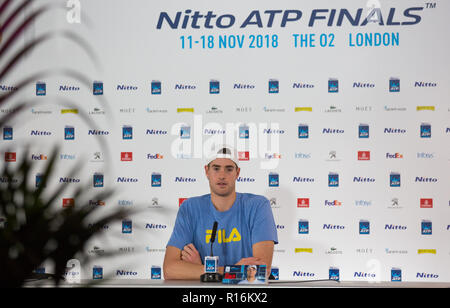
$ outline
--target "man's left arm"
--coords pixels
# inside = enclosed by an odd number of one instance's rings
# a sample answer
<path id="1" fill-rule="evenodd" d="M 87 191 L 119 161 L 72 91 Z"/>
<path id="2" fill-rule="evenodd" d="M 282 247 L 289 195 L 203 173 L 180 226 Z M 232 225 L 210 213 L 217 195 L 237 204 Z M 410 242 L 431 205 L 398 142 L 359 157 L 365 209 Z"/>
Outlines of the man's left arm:
<path id="1" fill-rule="evenodd" d="M 267 267 L 267 273 L 270 275 L 274 249 L 274 245 L 278 243 L 278 239 L 276 226 L 273 215 L 269 200 L 266 198 L 258 199 L 258 206 L 254 207 L 252 226 L 251 227 L 253 245 L 252 246 L 253 257 L 260 259 Z"/>
<path id="2" fill-rule="evenodd" d="M 253 257 L 260 259 L 267 267 L 267 271 L 268 277 L 270 274 L 273 255 L 274 249 L 274 241 L 260 241 L 262 242 L 255 243 L 252 247 L 253 253 Z"/>

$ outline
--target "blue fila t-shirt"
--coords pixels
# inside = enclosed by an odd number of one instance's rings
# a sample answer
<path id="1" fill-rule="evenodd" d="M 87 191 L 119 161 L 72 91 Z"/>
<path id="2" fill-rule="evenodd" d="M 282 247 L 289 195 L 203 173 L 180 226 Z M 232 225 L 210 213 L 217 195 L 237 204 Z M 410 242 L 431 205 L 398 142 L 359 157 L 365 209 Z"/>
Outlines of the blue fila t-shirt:
<path id="1" fill-rule="evenodd" d="M 210 194 L 187 199 L 181 205 L 178 212 L 173 232 L 167 246 L 173 246 L 182 250 L 186 244 L 193 243 L 200 255 L 203 263 L 204 257 L 210 255 L 211 244 L 210 242 L 213 224 L 217 221 L 218 225 L 215 242 L 213 244 L 213 256 L 219 256 L 219 266 L 237 264 L 242 258 L 253 257 L 252 245 L 262 241 L 273 241 L 278 244 L 277 232 L 269 200 L 263 196 L 245 193 L 236 193 L 236 199 L 233 205 L 228 211 L 222 212 L 217 211 L 212 203 Z"/>

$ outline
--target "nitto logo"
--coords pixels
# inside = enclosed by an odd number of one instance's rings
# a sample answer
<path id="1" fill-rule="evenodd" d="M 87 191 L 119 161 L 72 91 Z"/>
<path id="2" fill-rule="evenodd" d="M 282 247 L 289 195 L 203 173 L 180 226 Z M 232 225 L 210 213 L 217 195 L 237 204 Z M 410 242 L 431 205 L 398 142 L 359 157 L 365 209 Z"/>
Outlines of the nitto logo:
<path id="1" fill-rule="evenodd" d="M 255 182 L 255 178 L 243 177 L 238 177 L 237 182 Z"/>
<path id="2" fill-rule="evenodd" d="M 48 131 L 32 130 L 31 132 L 31 136 L 49 136 L 53 134 L 49 131 Z"/>
<path id="3" fill-rule="evenodd" d="M 147 229 L 166 229 L 167 227 L 166 225 L 156 224 L 151 223 L 147 223 L 145 227 Z"/>
<path id="4" fill-rule="evenodd" d="M 164 130 L 147 129 L 146 132 L 147 135 L 167 135 L 168 132 Z"/>
<path id="5" fill-rule="evenodd" d="M 293 177 L 293 182 L 313 182 L 315 181 L 314 178 L 300 177 Z"/>
<path id="6" fill-rule="evenodd" d="M 88 133 L 88 135 L 109 135 L 109 132 L 108 131 L 96 130 L 89 130 Z"/>
<path id="7" fill-rule="evenodd" d="M 353 180 L 353 182 L 371 182 L 371 183 L 375 182 L 375 179 L 374 178 L 362 177 L 354 177 Z"/>
<path id="8" fill-rule="evenodd" d="M 416 278 L 428 278 L 435 279 L 439 278 L 439 275 L 430 273 L 425 273 L 421 272 L 423 273 L 417 273 Z"/>
<path id="9" fill-rule="evenodd" d="M 293 88 L 314 88 L 314 85 L 313 84 L 301 83 L 293 83 Z"/>
<path id="10" fill-rule="evenodd" d="M 118 183 L 130 183 L 130 182 L 134 183 L 138 182 L 138 179 L 136 178 L 120 177 L 118 177 L 117 180 Z"/>
<path id="11" fill-rule="evenodd" d="M 138 275 L 138 273 L 134 271 L 118 270 L 116 272 L 116 276 L 134 276 Z"/>
<path id="12" fill-rule="evenodd" d="M 390 128 L 385 128 L 384 131 L 384 133 L 393 134 L 404 134 L 406 133 L 406 129 Z"/>
<path id="13" fill-rule="evenodd" d="M 385 230 L 407 230 L 407 226 L 398 225 L 386 224 L 385 226 Z"/>
<path id="14" fill-rule="evenodd" d="M 293 273 L 293 277 L 314 277 L 315 275 L 314 273 L 306 272 L 298 271 L 294 271 Z"/>
<path id="15" fill-rule="evenodd" d="M 355 82 L 353 84 L 353 88 L 374 88 L 375 86 L 375 84 L 371 83 Z"/>
<path id="16" fill-rule="evenodd" d="M 438 179 L 437 178 L 425 177 L 416 177 L 415 180 L 415 182 L 421 182 L 430 183 L 434 183 L 438 182 Z"/>
<path id="17" fill-rule="evenodd" d="M 60 85 L 59 90 L 60 91 L 79 91 L 80 89 L 80 87 L 74 86 L 64 85 Z"/>
<path id="18" fill-rule="evenodd" d="M 175 182 L 196 182 L 196 179 L 195 178 L 183 177 L 176 177 L 175 180 Z"/>
<path id="19" fill-rule="evenodd" d="M 328 224 L 324 224 L 323 227 L 324 230 L 341 230 L 345 229 L 345 226 L 339 225 Z"/>
<path id="20" fill-rule="evenodd" d="M 190 85 L 176 84 L 175 86 L 175 90 L 195 90 L 196 88 L 196 86 L 194 85 Z"/>
<path id="21" fill-rule="evenodd" d="M 59 181 L 61 183 L 80 183 L 80 179 L 75 178 L 61 177 Z"/>
<path id="22" fill-rule="evenodd" d="M 365 278 L 376 278 L 376 274 L 374 273 L 357 272 L 355 272 L 354 275 L 354 277 Z"/>
<path id="23" fill-rule="evenodd" d="M 305 26 L 311 27 L 325 25 L 329 27 L 341 27 L 344 23 L 349 23 L 353 26 L 365 26 L 368 24 L 376 24 L 380 26 L 405 26 L 414 25 L 420 23 L 422 19 L 419 12 L 423 11 L 425 7 L 412 7 L 406 8 L 400 12 L 394 7 L 388 7 L 381 9 L 380 6 L 372 6 L 367 9 L 359 8 L 356 11 L 343 8 L 333 9 L 312 9 L 311 11 L 291 10 L 266 10 L 264 11 L 254 10 L 242 16 L 245 18 L 240 19 L 231 13 L 226 11 L 223 15 L 213 11 L 204 12 L 187 9 L 173 13 L 165 12 L 160 12 L 155 29 L 162 29 L 164 25 L 168 29 L 228 29 L 233 27 L 246 28 L 266 28 L 279 27 L 284 28 L 288 25 L 295 26 L 303 22 Z M 435 8 L 437 3 L 426 3 L 426 8 Z"/>
<path id="24" fill-rule="evenodd" d="M 263 134 L 284 134 L 285 132 L 284 130 L 278 129 L 272 129 L 268 128 L 270 129 L 265 129 L 263 130 Z"/>
<path id="25" fill-rule="evenodd" d="M 138 90 L 138 87 L 137 86 L 129 85 L 117 85 L 117 90 L 120 91 L 134 91 Z"/>
<path id="26" fill-rule="evenodd" d="M 242 83 L 237 84 L 235 83 L 233 87 L 233 89 L 254 89 L 255 87 L 255 85 L 247 84 L 240 84 Z"/>
<path id="27" fill-rule="evenodd" d="M 344 130 L 342 129 L 338 129 L 324 128 L 322 132 L 324 134 L 343 134 L 344 132 Z"/>
<path id="28" fill-rule="evenodd" d="M 414 83 L 414 87 L 437 87 L 437 83 L 433 82 L 425 82 L 421 81 L 417 81 Z"/>
<path id="29" fill-rule="evenodd" d="M 203 133 L 205 134 L 203 135 L 211 135 L 226 134 L 226 131 L 223 129 L 211 129 L 205 128 Z"/>

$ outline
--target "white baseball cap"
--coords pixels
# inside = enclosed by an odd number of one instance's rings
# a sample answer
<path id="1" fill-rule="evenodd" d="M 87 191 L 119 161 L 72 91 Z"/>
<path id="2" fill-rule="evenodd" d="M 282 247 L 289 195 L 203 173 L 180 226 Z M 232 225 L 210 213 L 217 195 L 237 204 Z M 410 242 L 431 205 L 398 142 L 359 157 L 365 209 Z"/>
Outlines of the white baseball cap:
<path id="1" fill-rule="evenodd" d="M 216 150 L 212 151 L 211 155 L 208 155 L 206 160 L 206 164 L 208 164 L 214 160 L 218 158 L 226 158 L 231 160 L 238 166 L 239 166 L 239 162 L 237 153 L 235 149 L 227 145 L 219 145 L 221 146 L 216 146 Z"/>

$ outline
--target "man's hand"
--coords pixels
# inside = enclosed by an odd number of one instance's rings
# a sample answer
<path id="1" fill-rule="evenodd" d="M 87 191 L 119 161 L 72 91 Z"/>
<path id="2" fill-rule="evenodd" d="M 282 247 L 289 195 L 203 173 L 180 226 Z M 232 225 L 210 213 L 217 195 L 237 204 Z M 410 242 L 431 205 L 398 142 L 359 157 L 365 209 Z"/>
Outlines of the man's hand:
<path id="1" fill-rule="evenodd" d="M 268 265 L 260 259 L 261 258 L 255 257 L 250 257 L 246 258 L 242 258 L 236 265 Z"/>
<path id="2" fill-rule="evenodd" d="M 196 249 L 194 245 L 191 243 L 183 247 L 183 250 L 181 251 L 180 258 L 181 260 L 195 264 L 203 265 L 202 264 L 201 258 L 199 253 Z"/>

